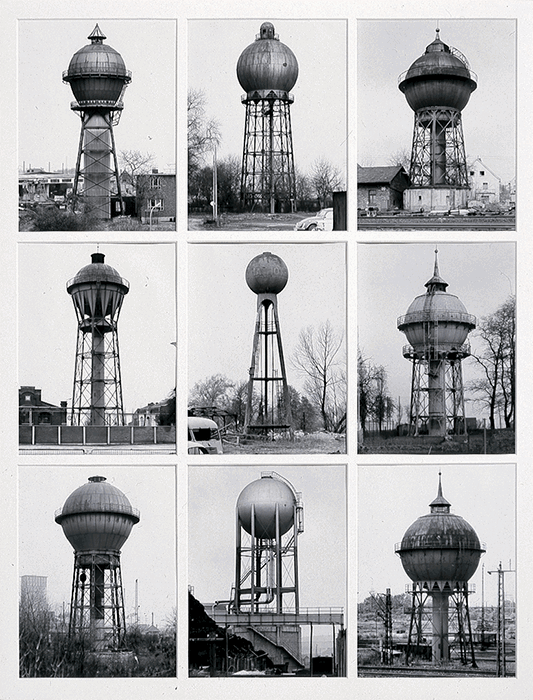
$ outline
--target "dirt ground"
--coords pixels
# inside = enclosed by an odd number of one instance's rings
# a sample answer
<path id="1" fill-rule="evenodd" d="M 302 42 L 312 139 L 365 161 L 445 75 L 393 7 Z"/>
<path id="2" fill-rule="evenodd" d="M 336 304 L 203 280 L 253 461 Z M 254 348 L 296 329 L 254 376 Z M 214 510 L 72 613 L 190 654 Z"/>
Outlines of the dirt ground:
<path id="1" fill-rule="evenodd" d="M 444 440 L 440 438 L 410 437 L 381 438 L 377 437 L 366 439 L 358 447 L 358 452 L 362 454 L 481 454 L 513 454 L 515 450 L 515 434 L 513 430 L 507 429 L 487 430 L 484 436 L 482 430 L 475 430 L 467 436 L 457 436 Z"/>
<path id="2" fill-rule="evenodd" d="M 219 225 L 217 228 L 213 223 L 205 223 L 210 220 L 210 216 L 206 214 L 197 214 L 189 215 L 188 220 L 188 230 L 224 230 L 228 231 L 239 230 L 256 230 L 260 231 L 269 230 L 293 230 L 297 222 L 312 215 L 312 214 L 300 212 L 293 214 L 242 213 L 240 214 L 224 214 L 220 216 Z"/>
<path id="3" fill-rule="evenodd" d="M 237 445 L 236 439 L 223 439 L 224 454 L 346 454 L 346 440 L 344 434 L 319 432 L 296 438 L 292 441 L 285 439 L 271 441 L 255 440 L 243 444 L 241 439 Z"/>

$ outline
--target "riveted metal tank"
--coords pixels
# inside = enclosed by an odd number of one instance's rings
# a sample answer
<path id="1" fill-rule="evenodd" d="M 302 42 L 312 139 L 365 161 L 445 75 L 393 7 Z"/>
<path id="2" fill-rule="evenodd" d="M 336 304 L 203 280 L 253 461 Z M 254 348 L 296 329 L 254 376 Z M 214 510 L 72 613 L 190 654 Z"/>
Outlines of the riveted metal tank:
<path id="1" fill-rule="evenodd" d="M 425 108 L 434 107 L 447 107 L 461 111 L 467 105 L 471 94 L 477 87 L 477 75 L 470 70 L 465 57 L 456 50 L 441 41 L 437 29 L 437 35 L 434 41 L 427 46 L 424 54 L 414 61 L 410 68 L 399 77 L 399 89 L 403 92 L 410 107 L 415 111 Z"/>
<path id="2" fill-rule="evenodd" d="M 437 498 L 430 504 L 430 513 L 420 517 L 406 530 L 400 545 L 395 547 L 405 571 L 412 581 L 431 583 L 430 588 L 437 582 L 467 582 L 475 573 L 481 556 L 485 550 L 472 526 L 460 516 L 450 513 L 450 504 L 442 495 L 440 479 Z"/>
<path id="3" fill-rule="evenodd" d="M 408 341 L 417 353 L 422 353 L 426 350 L 429 344 L 444 353 L 459 349 L 465 342 L 469 332 L 476 327 L 476 318 L 468 313 L 464 305 L 458 297 L 445 291 L 448 285 L 440 276 L 436 258 L 434 275 L 425 285 L 427 290 L 425 294 L 416 297 L 410 305 L 405 315 L 398 318 L 397 325 L 399 330 L 405 334 Z M 428 331 L 428 323 L 432 326 L 430 334 Z"/>
<path id="4" fill-rule="evenodd" d="M 255 517 L 254 521 L 255 537 L 259 539 L 272 539 L 276 537 L 276 509 L 279 513 L 279 521 L 280 535 L 284 534 L 290 529 L 294 522 L 294 511 L 296 503 L 296 498 L 294 493 L 286 483 L 270 476 L 265 476 L 247 485 L 240 494 L 237 501 L 237 509 L 239 521 L 246 532 L 251 534 L 252 528 L 252 505 Z"/>
<path id="5" fill-rule="evenodd" d="M 298 75 L 298 62 L 293 52 L 277 38 L 273 24 L 265 21 L 261 26 L 255 42 L 246 47 L 239 57 L 237 64 L 237 75 L 240 85 L 247 94 L 259 90 L 271 90 L 289 92 L 295 85 Z"/>
<path id="6" fill-rule="evenodd" d="M 104 263 L 105 257 L 103 253 L 93 253 L 91 256 L 92 262 L 81 269 L 76 276 L 67 282 L 67 291 L 71 295 L 79 319 L 88 318 L 104 317 L 109 316 L 114 319 L 119 312 L 124 296 L 129 292 L 129 282 L 120 276 L 114 268 Z"/>
<path id="7" fill-rule="evenodd" d="M 80 107 L 101 105 L 112 106 L 118 102 L 125 84 L 131 82 L 131 73 L 126 70 L 124 61 L 119 53 L 112 47 L 103 43 L 106 38 L 97 24 L 94 30 L 88 37 L 92 43 L 83 47 L 74 54 L 67 70 L 63 74 L 63 80 L 69 84 Z"/>
<path id="8" fill-rule="evenodd" d="M 278 256 L 269 252 L 264 252 L 251 260 L 247 267 L 245 275 L 246 281 L 251 290 L 258 294 L 279 294 L 285 287 L 288 280 L 288 269 L 284 261 Z"/>
<path id="9" fill-rule="evenodd" d="M 76 552 L 99 551 L 119 551 L 129 536 L 132 528 L 140 519 L 139 512 L 133 508 L 124 493 L 114 486 L 106 482 L 105 476 L 94 476 L 89 478 L 88 482 L 74 491 L 67 499 L 63 507 L 56 514 L 55 521 L 62 526 L 65 535 Z"/>

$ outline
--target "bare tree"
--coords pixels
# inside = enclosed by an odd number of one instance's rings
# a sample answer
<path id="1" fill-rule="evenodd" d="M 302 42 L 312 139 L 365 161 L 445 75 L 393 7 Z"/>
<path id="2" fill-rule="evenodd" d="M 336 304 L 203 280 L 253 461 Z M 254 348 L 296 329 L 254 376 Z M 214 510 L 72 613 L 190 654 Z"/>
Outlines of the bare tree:
<path id="1" fill-rule="evenodd" d="M 343 178 L 340 170 L 329 161 L 323 157 L 316 160 L 313 164 L 311 174 L 311 183 L 322 208 L 332 201 L 332 193 L 343 186 Z"/>
<path id="2" fill-rule="evenodd" d="M 189 88 L 187 96 L 187 129 L 188 151 L 188 172 L 190 177 L 192 173 L 205 164 L 204 158 L 206 153 L 212 151 L 215 143 L 219 144 L 221 139 L 220 128 L 220 124 L 216 119 L 208 117 L 206 113 L 206 106 L 207 100 L 204 91 L 200 89 Z"/>
<path id="3" fill-rule="evenodd" d="M 486 405 L 489 411 L 490 428 L 495 428 L 495 418 L 498 408 L 502 410 L 506 428 L 513 427 L 515 419 L 516 387 L 515 383 L 516 361 L 516 300 L 514 296 L 510 296 L 494 313 L 482 319 L 474 335 L 481 340 L 481 347 L 471 355 L 481 369 L 481 377 L 469 383 L 467 388 L 477 396 L 479 401 Z"/>
<path id="4" fill-rule="evenodd" d="M 391 154 L 388 160 L 388 164 L 391 166 L 402 165 L 407 174 L 409 174 L 410 170 L 411 153 L 410 149 L 404 147 L 399 149 L 395 152 Z"/>
<path id="5" fill-rule="evenodd" d="M 338 403 L 339 395 L 344 395 L 344 388 L 338 393 L 339 385 L 345 382 L 345 376 L 338 355 L 343 343 L 343 335 L 336 332 L 328 321 L 319 325 L 317 329 L 310 326 L 301 330 L 298 343 L 292 357 L 291 362 L 297 371 L 307 377 L 304 387 L 311 401 L 319 410 L 325 430 L 333 430 L 346 411 L 346 404 Z"/>
<path id="6" fill-rule="evenodd" d="M 149 173 L 153 167 L 155 158 L 154 154 L 144 153 L 138 150 L 121 150 L 119 156 L 119 160 L 122 172 L 129 181 L 132 187 L 135 188 L 137 184 L 137 175 Z"/>
<path id="7" fill-rule="evenodd" d="M 222 374 L 217 374 L 209 377 L 202 381 L 196 382 L 189 395 L 189 404 L 192 406 L 198 406 L 224 408 L 228 407 L 230 401 L 229 390 L 235 387 L 235 383 Z"/>

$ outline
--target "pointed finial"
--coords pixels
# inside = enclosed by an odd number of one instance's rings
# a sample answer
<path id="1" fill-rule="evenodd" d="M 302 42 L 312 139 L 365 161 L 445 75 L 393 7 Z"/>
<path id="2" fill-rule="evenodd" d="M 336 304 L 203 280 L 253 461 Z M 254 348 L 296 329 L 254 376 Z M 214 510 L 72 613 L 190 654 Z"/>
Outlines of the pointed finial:
<path id="1" fill-rule="evenodd" d="M 436 277 L 440 277 L 440 275 L 438 265 L 438 249 L 437 245 L 436 245 L 434 253 L 435 253 L 434 272 L 434 276 Z"/>
<path id="2" fill-rule="evenodd" d="M 441 497 L 442 499 L 442 492 L 441 475 L 441 471 L 439 471 L 439 480 L 438 493 L 438 497 Z"/>
<path id="3" fill-rule="evenodd" d="M 441 475 L 441 471 L 439 471 L 439 480 L 437 497 L 430 503 L 430 509 L 432 513 L 449 513 L 451 504 L 444 498 L 442 491 Z"/>
<path id="4" fill-rule="evenodd" d="M 87 38 L 90 39 L 93 44 L 102 44 L 105 39 L 107 38 L 100 29 L 97 23 L 95 27 Z"/>

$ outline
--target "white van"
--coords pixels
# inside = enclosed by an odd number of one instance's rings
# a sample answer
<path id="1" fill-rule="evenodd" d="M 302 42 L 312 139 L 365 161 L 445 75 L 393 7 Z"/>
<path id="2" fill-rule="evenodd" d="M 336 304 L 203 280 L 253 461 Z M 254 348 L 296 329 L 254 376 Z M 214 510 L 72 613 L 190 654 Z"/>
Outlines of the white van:
<path id="1" fill-rule="evenodd" d="M 188 416 L 188 441 L 197 443 L 205 448 L 209 454 L 223 454 L 221 436 L 217 424 L 213 420 L 203 417 Z"/>

